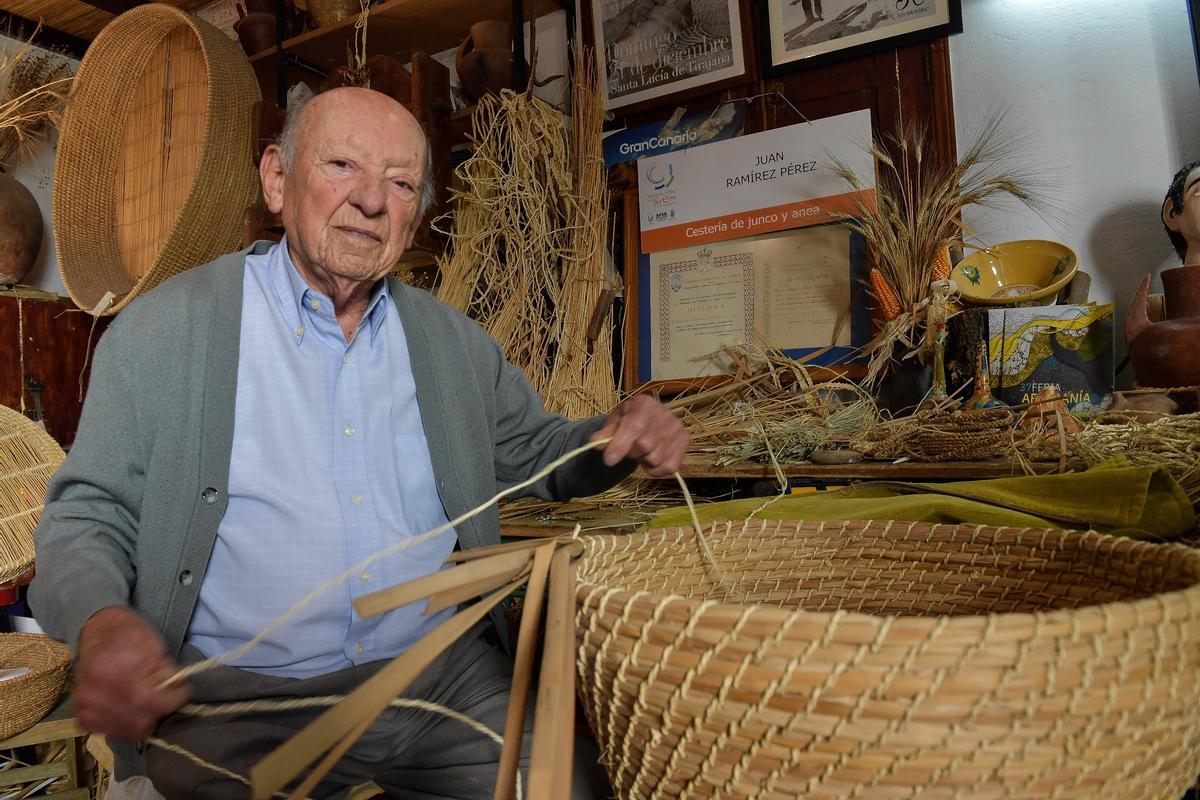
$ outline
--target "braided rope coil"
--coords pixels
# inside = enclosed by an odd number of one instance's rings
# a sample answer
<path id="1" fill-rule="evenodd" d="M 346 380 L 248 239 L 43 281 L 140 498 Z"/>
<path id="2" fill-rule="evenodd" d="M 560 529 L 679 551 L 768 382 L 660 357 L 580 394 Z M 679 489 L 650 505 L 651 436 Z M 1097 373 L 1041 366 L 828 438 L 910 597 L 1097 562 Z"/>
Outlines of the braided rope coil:
<path id="1" fill-rule="evenodd" d="M 578 690 L 619 798 L 810 798 L 1105 798 L 1109 800 L 1177 800 L 1200 770 L 1200 551 L 1088 533 L 925 523 L 755 521 L 707 525 L 704 535 L 729 581 L 716 581 L 689 529 L 666 529 L 630 536 L 589 536 L 577 586 Z M 734 591 L 753 602 L 729 603 Z"/>

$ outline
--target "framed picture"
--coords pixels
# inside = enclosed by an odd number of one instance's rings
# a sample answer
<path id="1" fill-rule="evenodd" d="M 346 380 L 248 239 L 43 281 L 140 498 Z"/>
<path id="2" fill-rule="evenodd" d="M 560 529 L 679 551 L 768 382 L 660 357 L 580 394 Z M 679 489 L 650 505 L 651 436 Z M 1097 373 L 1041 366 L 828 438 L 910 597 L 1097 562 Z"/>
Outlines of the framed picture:
<path id="1" fill-rule="evenodd" d="M 764 71 L 773 76 L 796 69 L 825 65 L 960 32 L 962 28 L 960 0 L 763 0 L 760 4 L 763 50 Z"/>
<path id="2" fill-rule="evenodd" d="M 1188 0 L 1188 12 L 1192 36 L 1193 52 L 1199 75 L 1200 73 L 1200 0 Z"/>
<path id="3" fill-rule="evenodd" d="M 602 80 L 607 90 L 607 109 L 625 114 L 754 81 L 755 75 L 749 0 L 582 0 L 580 7 L 584 41 L 595 49 Z"/>
<path id="4" fill-rule="evenodd" d="M 623 386 L 627 392 L 647 391 L 670 394 L 707 389 L 729 382 L 737 366 L 720 353 L 722 346 L 761 340 L 805 364 L 814 380 L 861 378 L 867 371 L 860 351 L 871 339 L 871 321 L 865 288 L 868 271 L 865 239 L 840 225 L 822 225 L 649 254 L 641 253 L 637 192 L 624 193 L 625 291 Z"/>

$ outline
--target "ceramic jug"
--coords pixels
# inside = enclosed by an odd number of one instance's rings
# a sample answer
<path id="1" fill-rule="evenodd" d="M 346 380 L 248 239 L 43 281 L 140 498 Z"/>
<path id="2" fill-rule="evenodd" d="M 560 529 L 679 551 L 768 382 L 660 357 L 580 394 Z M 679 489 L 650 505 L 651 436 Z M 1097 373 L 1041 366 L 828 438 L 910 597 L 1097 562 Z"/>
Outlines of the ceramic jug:
<path id="1" fill-rule="evenodd" d="M 1126 321 L 1126 343 L 1140 385 L 1151 387 L 1172 387 L 1200 385 L 1200 264 L 1164 270 L 1161 275 L 1165 297 L 1165 320 L 1151 323 L 1147 313 L 1147 297 L 1152 275 L 1146 274 L 1132 302 Z"/>

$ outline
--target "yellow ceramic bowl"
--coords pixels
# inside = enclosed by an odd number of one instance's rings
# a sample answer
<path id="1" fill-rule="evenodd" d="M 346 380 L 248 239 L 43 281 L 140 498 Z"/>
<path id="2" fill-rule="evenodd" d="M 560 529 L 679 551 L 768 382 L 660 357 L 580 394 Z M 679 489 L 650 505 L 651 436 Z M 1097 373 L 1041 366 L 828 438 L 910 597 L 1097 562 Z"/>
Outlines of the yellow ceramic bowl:
<path id="1" fill-rule="evenodd" d="M 971 302 L 984 305 L 1015 305 L 1051 298 L 1070 282 L 1078 269 L 1077 256 L 1071 249 L 1057 242 L 1042 240 L 1019 240 L 1000 244 L 986 251 L 980 250 L 964 258 L 952 271 L 951 278 L 956 282 L 963 297 Z"/>

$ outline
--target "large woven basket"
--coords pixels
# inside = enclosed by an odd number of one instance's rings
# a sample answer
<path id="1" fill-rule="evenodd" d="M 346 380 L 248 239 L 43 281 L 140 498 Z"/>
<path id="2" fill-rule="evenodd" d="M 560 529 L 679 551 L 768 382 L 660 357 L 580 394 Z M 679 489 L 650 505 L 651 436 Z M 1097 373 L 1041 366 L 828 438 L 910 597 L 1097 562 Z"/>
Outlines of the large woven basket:
<path id="1" fill-rule="evenodd" d="M 42 428 L 17 411 L 0 405 L 0 584 L 12 581 L 26 571 L 34 562 L 34 533 L 41 515 L 48 482 L 65 458 L 63 450 Z"/>
<path id="2" fill-rule="evenodd" d="M 0 741 L 20 733 L 38 722 L 55 706 L 66 687 L 71 661 L 69 647 L 43 635 L 19 633 L 1 633 L 0 638 L 0 670 L 24 667 L 30 668 L 30 673 L 0 682 Z"/>
<path id="3" fill-rule="evenodd" d="M 1200 772 L 1200 553 L 1179 545 L 1155 545 L 1093 533 L 881 522 L 756 522 L 715 524 L 704 529 L 720 575 L 708 563 L 690 529 L 670 529 L 629 536 L 591 536 L 579 574 L 577 605 L 579 691 L 619 797 L 626 798 L 1084 798 L 1100 800 L 1178 800 Z"/>
<path id="4" fill-rule="evenodd" d="M 83 58 L 60 130 L 53 194 L 53 225 L 62 281 L 77 306 L 93 311 L 108 291 L 117 297 L 106 313 L 116 313 L 135 297 L 169 277 L 239 247 L 244 212 L 258 198 L 258 181 L 253 162 L 253 119 L 260 93 L 254 74 L 239 45 L 215 27 L 175 7 L 148 3 L 121 14 L 100 32 Z"/>

